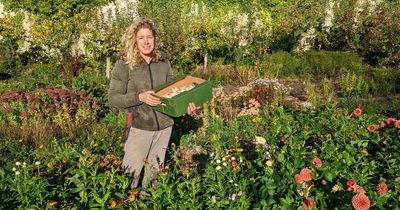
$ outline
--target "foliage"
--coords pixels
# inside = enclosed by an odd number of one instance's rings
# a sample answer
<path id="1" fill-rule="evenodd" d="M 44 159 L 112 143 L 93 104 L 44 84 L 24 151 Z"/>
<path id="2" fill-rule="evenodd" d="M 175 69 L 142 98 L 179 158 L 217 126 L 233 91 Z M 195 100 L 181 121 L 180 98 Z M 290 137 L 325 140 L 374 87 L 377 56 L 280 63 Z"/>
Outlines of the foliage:
<path id="1" fill-rule="evenodd" d="M 46 143 L 47 138 L 52 135 L 65 135 L 83 132 L 87 126 L 96 121 L 96 115 L 101 111 L 101 104 L 89 96 L 83 91 L 76 93 L 66 89 L 47 88 L 45 89 L 39 89 L 35 91 L 14 91 L 2 94 L 0 100 L 1 108 L 0 117 L 2 126 L 0 135 L 4 138 L 8 139 L 10 138 L 21 139 L 21 141 L 29 142 L 36 146 Z"/>

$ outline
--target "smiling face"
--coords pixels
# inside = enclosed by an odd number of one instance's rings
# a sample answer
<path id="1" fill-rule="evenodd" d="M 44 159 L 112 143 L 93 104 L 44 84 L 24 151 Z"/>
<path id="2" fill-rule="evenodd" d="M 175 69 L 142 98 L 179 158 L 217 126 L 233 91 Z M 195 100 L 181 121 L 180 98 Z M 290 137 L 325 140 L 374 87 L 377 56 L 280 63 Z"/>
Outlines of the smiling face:
<path id="1" fill-rule="evenodd" d="M 142 28 L 137 31 L 136 39 L 137 47 L 141 56 L 148 62 L 150 61 L 152 52 L 153 52 L 155 43 L 155 39 L 153 33 L 150 29 L 146 28 Z"/>

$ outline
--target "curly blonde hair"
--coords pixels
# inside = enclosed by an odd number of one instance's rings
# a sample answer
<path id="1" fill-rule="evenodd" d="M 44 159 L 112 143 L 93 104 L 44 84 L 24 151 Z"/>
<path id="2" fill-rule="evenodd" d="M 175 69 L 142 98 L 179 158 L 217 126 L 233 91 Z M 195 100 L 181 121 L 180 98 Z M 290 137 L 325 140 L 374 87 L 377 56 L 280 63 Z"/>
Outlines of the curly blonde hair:
<path id="1" fill-rule="evenodd" d="M 157 45 L 156 30 L 153 21 L 149 19 L 142 18 L 127 27 L 126 31 L 122 38 L 122 42 L 123 48 L 120 55 L 121 59 L 132 68 L 137 66 L 144 61 L 141 56 L 137 47 L 136 38 L 137 34 L 139 30 L 145 28 L 150 30 L 153 34 L 155 41 L 154 45 L 154 49 L 151 55 L 154 62 L 157 62 L 160 56 L 159 51 L 155 49 Z"/>

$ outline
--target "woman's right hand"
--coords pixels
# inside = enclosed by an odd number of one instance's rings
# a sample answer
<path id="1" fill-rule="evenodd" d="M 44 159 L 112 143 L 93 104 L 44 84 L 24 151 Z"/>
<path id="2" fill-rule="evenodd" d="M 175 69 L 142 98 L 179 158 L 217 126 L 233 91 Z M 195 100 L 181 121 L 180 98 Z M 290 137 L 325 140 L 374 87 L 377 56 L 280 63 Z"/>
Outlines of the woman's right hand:
<path id="1" fill-rule="evenodd" d="M 154 91 L 146 91 L 139 94 L 139 100 L 142 102 L 147 104 L 151 106 L 156 106 L 160 104 L 161 103 L 160 99 L 152 95 L 153 93 L 154 95 Z"/>

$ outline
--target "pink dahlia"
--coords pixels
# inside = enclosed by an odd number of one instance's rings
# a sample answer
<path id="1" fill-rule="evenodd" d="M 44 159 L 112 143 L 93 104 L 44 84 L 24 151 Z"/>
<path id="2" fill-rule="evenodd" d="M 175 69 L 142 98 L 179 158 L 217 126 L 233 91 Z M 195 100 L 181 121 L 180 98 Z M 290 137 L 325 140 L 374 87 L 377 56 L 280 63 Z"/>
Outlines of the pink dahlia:
<path id="1" fill-rule="evenodd" d="M 400 129 L 400 120 L 397 120 L 395 123 L 395 127 L 399 129 Z"/>
<path id="2" fill-rule="evenodd" d="M 363 193 L 359 193 L 359 194 L 354 195 L 352 199 L 352 203 L 353 207 L 357 210 L 366 210 L 370 208 L 370 201 L 368 197 Z"/>
<path id="3" fill-rule="evenodd" d="M 354 115 L 359 116 L 363 113 L 362 112 L 361 108 L 356 108 L 353 112 Z"/>
<path id="4" fill-rule="evenodd" d="M 396 119 L 391 117 L 390 117 L 388 118 L 387 118 L 386 122 L 389 126 L 390 125 L 396 122 Z"/>
<path id="5" fill-rule="evenodd" d="M 372 125 L 369 125 L 367 129 L 371 132 L 373 132 L 377 130 L 378 126 L 374 124 L 370 124 Z"/>
<path id="6" fill-rule="evenodd" d="M 382 182 L 378 184 L 376 188 L 378 193 L 380 194 L 378 195 L 382 195 L 388 191 L 388 185 L 384 182 Z"/>

